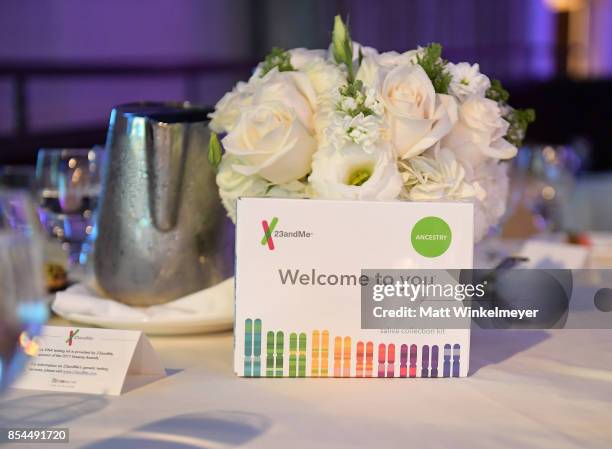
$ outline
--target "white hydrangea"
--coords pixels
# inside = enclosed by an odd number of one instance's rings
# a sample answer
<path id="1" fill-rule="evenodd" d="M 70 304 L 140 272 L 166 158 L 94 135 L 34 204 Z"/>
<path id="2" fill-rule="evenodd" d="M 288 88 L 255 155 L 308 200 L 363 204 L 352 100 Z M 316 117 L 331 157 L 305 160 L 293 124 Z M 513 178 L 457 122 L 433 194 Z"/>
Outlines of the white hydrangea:
<path id="1" fill-rule="evenodd" d="M 458 162 L 451 150 L 441 148 L 407 160 L 398 162 L 404 183 L 403 197 L 412 201 L 435 201 L 446 200 L 455 201 L 473 198 L 480 194 L 480 190 L 466 180 L 466 169 Z"/>
<path id="2" fill-rule="evenodd" d="M 384 107 L 374 89 L 366 89 L 365 92 L 359 91 L 348 94 L 344 91 L 337 103 L 336 110 L 332 112 L 325 125 L 325 143 L 338 150 L 351 143 L 361 146 L 366 151 L 370 153 L 383 133 L 383 120 Z"/>
<path id="3" fill-rule="evenodd" d="M 363 102 L 364 106 L 371 110 L 375 114 L 381 116 L 384 114 L 384 105 L 375 89 L 371 88 L 367 88 L 365 93 L 365 97 Z"/>
<path id="4" fill-rule="evenodd" d="M 276 198 L 311 198 L 314 194 L 313 189 L 309 183 L 300 181 L 294 181 L 280 185 L 275 185 L 271 187 L 268 191 L 266 196 Z"/>
<path id="5" fill-rule="evenodd" d="M 479 68 L 479 64 L 475 64 L 471 65 L 466 62 L 455 64 L 448 62 L 446 67 L 452 78 L 449 87 L 449 92 L 462 102 L 473 95 L 484 97 L 490 86 L 490 81 L 488 77 L 480 72 Z"/>
<path id="6" fill-rule="evenodd" d="M 475 242 L 482 240 L 488 233 L 491 228 L 497 226 L 500 220 L 505 215 L 509 189 L 508 164 L 494 160 L 489 160 L 467 174 L 469 179 L 483 194 L 474 200 L 474 222 Z"/>
<path id="7" fill-rule="evenodd" d="M 351 97 L 343 97 L 341 98 L 339 106 L 342 111 L 349 111 L 354 109 L 357 108 L 357 100 Z"/>
<path id="8" fill-rule="evenodd" d="M 354 143 L 363 147 L 365 151 L 370 152 L 375 148 L 376 142 L 380 139 L 382 127 L 382 119 L 378 116 L 370 115 L 366 116 L 362 113 L 352 117 L 341 112 L 337 112 L 332 116 L 332 120 L 327 129 L 327 137 L 329 142 L 335 149 L 339 150 L 350 143 Z"/>

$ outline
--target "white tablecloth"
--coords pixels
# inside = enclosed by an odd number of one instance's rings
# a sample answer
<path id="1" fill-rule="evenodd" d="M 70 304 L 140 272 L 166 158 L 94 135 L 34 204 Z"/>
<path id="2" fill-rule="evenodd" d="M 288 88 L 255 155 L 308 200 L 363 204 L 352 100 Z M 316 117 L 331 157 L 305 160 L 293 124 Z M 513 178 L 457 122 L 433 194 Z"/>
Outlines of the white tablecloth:
<path id="1" fill-rule="evenodd" d="M 107 397 L 12 390 L 0 400 L 0 427 L 28 427 L 49 426 L 70 428 L 71 447 L 119 449 L 129 447 L 140 449 L 173 448 L 367 448 L 450 448 L 454 449 L 539 448 L 612 448 L 612 331 L 478 331 L 472 332 L 471 376 L 464 379 L 242 379 L 233 376 L 231 363 L 232 335 L 227 333 L 204 336 L 151 339 L 172 375 L 164 379 L 118 397 Z"/>

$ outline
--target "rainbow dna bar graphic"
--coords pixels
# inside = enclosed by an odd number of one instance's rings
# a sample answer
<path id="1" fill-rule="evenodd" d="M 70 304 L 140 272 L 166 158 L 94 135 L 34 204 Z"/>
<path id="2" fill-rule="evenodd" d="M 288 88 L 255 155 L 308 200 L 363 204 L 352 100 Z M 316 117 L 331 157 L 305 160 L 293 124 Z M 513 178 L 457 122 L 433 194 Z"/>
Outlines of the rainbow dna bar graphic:
<path id="1" fill-rule="evenodd" d="M 304 332 L 287 332 L 270 330 L 265 333 L 265 343 L 262 339 L 264 333 L 261 319 L 247 318 L 245 322 L 244 367 L 243 376 L 248 377 L 307 377 L 343 377 L 372 378 L 456 377 L 460 377 L 461 348 L 460 344 L 428 345 L 418 346 L 414 344 L 377 343 L 372 341 L 355 341 L 349 336 L 339 336 L 331 337 L 329 330 L 313 330 L 310 337 Z M 265 369 L 262 370 L 262 346 L 265 347 Z M 420 360 L 420 372 L 417 373 L 417 367 Z M 306 373 L 308 364 L 311 372 Z"/>

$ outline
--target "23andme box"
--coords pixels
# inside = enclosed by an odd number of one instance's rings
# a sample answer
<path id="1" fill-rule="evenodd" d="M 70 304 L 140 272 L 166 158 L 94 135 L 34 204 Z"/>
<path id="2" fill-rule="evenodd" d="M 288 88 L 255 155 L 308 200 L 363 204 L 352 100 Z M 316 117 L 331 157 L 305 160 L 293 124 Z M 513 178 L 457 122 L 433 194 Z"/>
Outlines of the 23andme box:
<path id="1" fill-rule="evenodd" d="M 473 262 L 473 209 L 470 203 L 371 202 L 299 199 L 243 198 L 238 200 L 236 238 L 236 282 L 234 368 L 239 376 L 254 377 L 466 377 L 469 366 L 469 329 L 362 329 L 361 280 L 364 269 L 470 269 Z"/>

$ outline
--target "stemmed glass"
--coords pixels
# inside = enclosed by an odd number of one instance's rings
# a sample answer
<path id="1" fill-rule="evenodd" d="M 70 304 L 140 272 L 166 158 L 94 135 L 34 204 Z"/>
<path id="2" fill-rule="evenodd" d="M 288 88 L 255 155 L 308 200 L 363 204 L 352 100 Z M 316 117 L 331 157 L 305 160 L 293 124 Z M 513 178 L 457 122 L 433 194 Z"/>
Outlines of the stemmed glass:
<path id="1" fill-rule="evenodd" d="M 69 267 L 73 270 L 82 266 L 88 256 L 95 224 L 94 219 L 101 187 L 102 149 L 40 149 L 38 155 L 36 173 L 39 201 L 39 217 L 44 229 L 49 236 L 58 240 L 68 255 Z"/>
<path id="2" fill-rule="evenodd" d="M 27 193 L 0 189 L 0 392 L 10 385 L 20 373 L 30 356 L 36 355 L 35 337 L 39 334 L 48 317 L 48 310 L 44 300 L 44 284 L 41 248 L 35 209 Z"/>
<path id="3" fill-rule="evenodd" d="M 541 145 L 521 149 L 515 161 L 511 175 L 512 180 L 510 201 L 516 206 L 520 201 L 533 215 L 533 223 L 540 232 L 553 232 L 558 231 L 562 228 L 561 211 L 561 201 L 569 197 L 574 185 L 576 175 L 581 168 L 581 161 L 577 152 L 570 146 Z"/>

